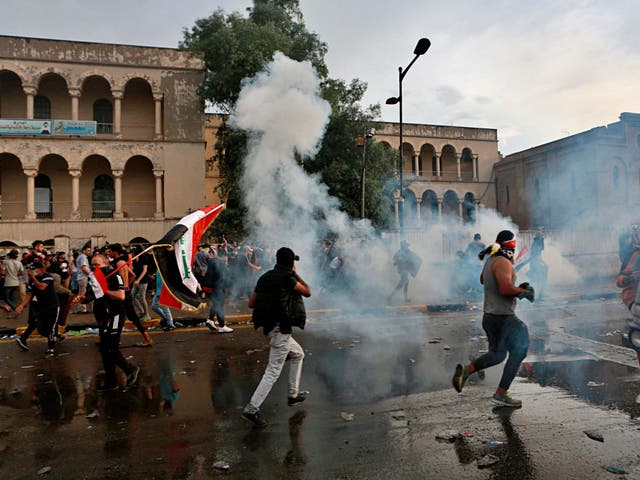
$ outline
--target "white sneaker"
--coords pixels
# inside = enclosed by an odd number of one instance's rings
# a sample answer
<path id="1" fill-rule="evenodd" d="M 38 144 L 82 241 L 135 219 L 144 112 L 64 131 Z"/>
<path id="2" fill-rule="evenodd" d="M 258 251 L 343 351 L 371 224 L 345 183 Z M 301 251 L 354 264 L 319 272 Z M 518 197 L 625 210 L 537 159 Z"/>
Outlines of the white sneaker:
<path id="1" fill-rule="evenodd" d="M 208 319 L 205 321 L 205 325 L 212 331 L 216 331 L 218 330 L 218 326 L 216 324 L 213 320 Z"/>
<path id="2" fill-rule="evenodd" d="M 233 329 L 225 325 L 226 326 L 220 327 L 218 329 L 218 333 L 228 333 L 233 332 Z"/>

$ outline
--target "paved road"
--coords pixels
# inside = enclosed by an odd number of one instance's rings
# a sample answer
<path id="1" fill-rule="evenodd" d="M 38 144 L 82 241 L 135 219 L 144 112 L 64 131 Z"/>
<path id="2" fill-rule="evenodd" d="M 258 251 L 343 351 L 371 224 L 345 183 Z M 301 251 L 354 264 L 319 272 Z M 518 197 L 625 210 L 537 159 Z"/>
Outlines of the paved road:
<path id="1" fill-rule="evenodd" d="M 264 431 L 254 430 L 238 416 L 262 373 L 268 352 L 262 335 L 245 326 L 228 335 L 211 334 L 202 328 L 154 334 L 154 348 L 132 347 L 139 339 L 136 332 L 123 336 L 123 353 L 144 369 L 137 388 L 98 396 L 93 391 L 101 364 L 93 335 L 71 338 L 59 347 L 55 358 L 43 359 L 45 344 L 33 340 L 31 352 L 20 352 L 12 341 L 0 341 L 0 479 L 38 478 L 40 468 L 52 467 L 46 478 L 126 479 L 293 478 L 327 479 L 416 478 L 524 479 L 611 478 L 603 466 L 616 466 L 629 472 L 624 478 L 640 478 L 638 407 L 634 400 L 640 388 L 637 368 L 597 357 L 585 344 L 566 344 L 571 335 L 590 339 L 608 356 L 607 344 L 618 345 L 624 310 L 615 299 L 574 302 L 555 301 L 521 308 L 521 316 L 531 325 L 534 362 L 511 390 L 525 402 L 521 411 L 493 410 L 489 400 L 501 369 L 490 370 L 485 381 L 471 384 L 459 396 L 448 385 L 454 365 L 486 348 L 479 311 L 427 313 L 410 311 L 367 314 L 314 315 L 305 331 L 296 335 L 307 353 L 302 386 L 311 393 L 303 407 L 286 407 L 286 377 L 280 380 L 262 409 L 270 424 Z M 179 398 L 167 409 L 161 395 L 160 378 L 173 370 L 180 388 Z M 471 432 L 472 436 L 450 443 L 435 438 L 450 431 Z M 604 444 L 590 439 L 582 431 L 597 430 L 604 436 Z M 485 469 L 477 465 L 490 454 L 498 461 Z M 227 472 L 213 467 L 220 460 L 231 465 Z"/>

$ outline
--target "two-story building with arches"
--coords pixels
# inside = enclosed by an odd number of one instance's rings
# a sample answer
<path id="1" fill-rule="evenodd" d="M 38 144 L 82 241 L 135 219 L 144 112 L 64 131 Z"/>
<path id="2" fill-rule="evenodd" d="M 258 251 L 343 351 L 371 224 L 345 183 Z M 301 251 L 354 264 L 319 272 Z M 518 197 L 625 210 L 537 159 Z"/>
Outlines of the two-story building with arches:
<path id="1" fill-rule="evenodd" d="M 154 241 L 188 211 L 202 207 L 205 200 L 205 175 L 202 107 L 197 91 L 203 77 L 204 62 L 189 52 L 176 49 L 0 36 L 0 242 L 25 246 L 35 239 L 56 239 L 60 247 L 76 247 L 92 238 L 105 239 L 111 242 L 129 242 L 136 237 Z"/>
<path id="2" fill-rule="evenodd" d="M 501 159 L 497 146 L 497 131 L 493 129 L 421 124 L 403 124 L 403 196 L 397 194 L 394 199 L 395 205 L 396 227 L 399 223 L 399 211 L 403 210 L 405 227 L 422 229 L 431 224 L 439 222 L 446 217 L 472 223 L 480 205 L 495 208 L 495 191 L 492 180 L 493 165 Z M 399 153 L 399 123 L 379 122 L 375 126 L 375 139 Z M 404 201 L 404 208 L 398 209 L 400 201 Z"/>

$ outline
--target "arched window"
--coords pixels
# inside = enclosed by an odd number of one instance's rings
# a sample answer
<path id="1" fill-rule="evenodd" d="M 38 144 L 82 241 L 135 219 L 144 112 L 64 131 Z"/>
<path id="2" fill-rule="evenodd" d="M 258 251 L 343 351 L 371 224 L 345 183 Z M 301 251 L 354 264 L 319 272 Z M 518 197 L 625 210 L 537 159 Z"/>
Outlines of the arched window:
<path id="1" fill-rule="evenodd" d="M 95 101 L 93 107 L 93 118 L 97 123 L 97 134 L 112 134 L 113 114 L 112 105 L 109 100 L 103 98 Z"/>
<path id="2" fill-rule="evenodd" d="M 96 177 L 94 181 L 94 187 L 92 191 L 92 218 L 112 218 L 115 207 L 115 193 L 113 177 L 103 174 Z"/>
<path id="3" fill-rule="evenodd" d="M 615 189 L 619 187 L 619 179 L 620 181 L 619 174 L 619 170 L 618 166 L 614 166 L 612 174 L 613 185 Z"/>
<path id="4" fill-rule="evenodd" d="M 52 218 L 52 200 L 51 179 L 46 175 L 38 174 L 35 179 L 35 211 L 37 218 Z"/>
<path id="5" fill-rule="evenodd" d="M 47 97 L 39 95 L 34 96 L 34 119 L 51 119 L 51 102 Z"/>

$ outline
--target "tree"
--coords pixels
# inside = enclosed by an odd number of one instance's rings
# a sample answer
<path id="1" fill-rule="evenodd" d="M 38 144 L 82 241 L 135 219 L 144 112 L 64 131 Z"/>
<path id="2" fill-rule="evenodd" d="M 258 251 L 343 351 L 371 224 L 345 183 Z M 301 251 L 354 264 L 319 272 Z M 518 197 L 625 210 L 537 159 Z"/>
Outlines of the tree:
<path id="1" fill-rule="evenodd" d="M 227 113 L 231 112 L 240 92 L 243 79 L 254 76 L 272 60 L 275 52 L 280 51 L 294 60 L 311 62 L 323 83 L 323 95 L 332 105 L 332 114 L 320 152 L 314 161 L 304 161 L 305 168 L 313 172 L 320 172 L 333 195 L 340 199 L 345 210 L 354 217 L 359 217 L 360 193 L 359 181 L 363 155 L 356 145 L 356 137 L 379 112 L 379 107 L 360 108 L 359 103 L 366 90 L 366 84 L 354 79 L 348 86 L 344 81 L 330 79 L 324 59 L 328 46 L 320 40 L 317 34 L 307 30 L 298 0 L 255 0 L 246 17 L 237 12 L 229 14 L 219 9 L 207 18 L 198 19 L 190 30 L 186 30 L 180 46 L 201 55 L 205 63 L 205 78 L 199 93 L 206 103 Z M 223 180 L 218 190 L 227 203 L 227 210 L 213 226 L 214 234 L 222 229 L 236 238 L 242 238 L 244 233 L 242 197 L 238 185 L 242 172 L 242 160 L 246 151 L 246 135 L 227 127 L 223 127 L 219 130 L 216 158 Z M 389 178 L 389 169 L 393 162 L 381 146 L 374 145 L 368 150 L 367 201 L 369 214 L 376 225 L 384 224 L 385 214 L 389 212 L 381 195 L 384 178 Z"/>

